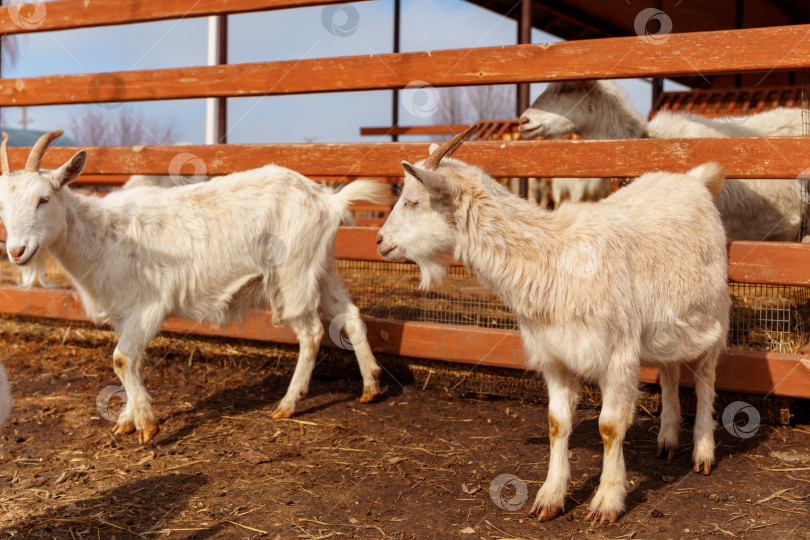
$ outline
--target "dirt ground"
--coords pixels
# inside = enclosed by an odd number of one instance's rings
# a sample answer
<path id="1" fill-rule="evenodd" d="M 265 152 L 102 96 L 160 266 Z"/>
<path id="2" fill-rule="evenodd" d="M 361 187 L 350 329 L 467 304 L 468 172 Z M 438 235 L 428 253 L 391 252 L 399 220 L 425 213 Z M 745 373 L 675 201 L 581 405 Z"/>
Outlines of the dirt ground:
<path id="1" fill-rule="evenodd" d="M 543 525 L 527 515 L 546 470 L 549 453 L 545 406 L 514 401 L 461 398 L 439 388 L 417 388 L 391 376 L 383 379 L 387 391 L 380 403 L 358 404 L 362 386 L 357 368 L 345 369 L 348 354 L 323 349 L 310 391 L 293 420 L 272 421 L 269 414 L 286 389 L 295 359 L 295 349 L 242 342 L 162 336 L 152 341 L 145 376 L 162 427 L 154 445 L 139 446 L 135 435 L 117 439 L 110 433 L 112 423 L 100 415 L 96 403 L 100 390 L 118 383 L 111 366 L 114 334 L 85 325 L 23 321 L 0 317 L 0 355 L 14 387 L 15 410 L 0 434 L 0 536 L 20 538 L 391 538 L 810 538 L 810 426 L 761 426 L 752 438 L 736 438 L 719 426 L 716 470 L 708 477 L 690 473 L 689 418 L 680 437 L 683 446 L 672 463 L 655 459 L 657 418 L 640 411 L 624 445 L 629 479 L 628 511 L 614 526 L 591 525 L 584 516 L 599 479 L 602 447 L 597 428 L 597 409 L 581 410 L 571 445 L 572 481 L 564 515 Z"/>

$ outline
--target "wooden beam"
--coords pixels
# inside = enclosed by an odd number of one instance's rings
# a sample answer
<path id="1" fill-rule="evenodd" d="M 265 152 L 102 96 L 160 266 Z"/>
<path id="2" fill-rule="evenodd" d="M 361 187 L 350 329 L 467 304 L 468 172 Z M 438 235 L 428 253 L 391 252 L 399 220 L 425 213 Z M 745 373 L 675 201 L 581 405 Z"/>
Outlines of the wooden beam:
<path id="1" fill-rule="evenodd" d="M 810 286 L 810 244 L 779 242 L 749 242 L 733 242 L 729 244 L 729 281 L 739 283 L 753 283 L 779 285 Z M 335 255 L 336 259 L 375 262 L 387 262 L 376 252 L 376 236 L 384 219 L 371 218 L 375 221 L 365 220 L 378 226 L 339 227 L 335 244 Z M 6 241 L 6 230 L 0 222 L 0 241 Z M 385 207 L 370 205 L 370 209 L 383 211 Z M 447 261 L 454 266 L 461 266 L 457 261 Z"/>
<path id="2" fill-rule="evenodd" d="M 0 33 L 5 35 L 147 22 L 171 19 L 182 19 L 224 14 L 242 13 L 334 4 L 343 4 L 345 0 L 166 0 L 150 2 L 142 0 L 60 0 L 56 1 L 14 5 L 0 8 Z"/>
<path id="3" fill-rule="evenodd" d="M 433 323 L 399 321 L 379 319 L 365 319 L 369 343 L 376 353 L 381 353 L 523 370 L 528 368 L 518 332 Z M 718 363 L 716 389 L 787 397 L 810 398 L 810 360 L 798 355 L 727 350 Z M 0 286 L 0 312 L 13 315 L 89 322 L 77 294 L 71 291 L 35 289 L 25 292 L 6 286 Z M 254 313 L 241 323 L 218 327 L 209 324 L 170 318 L 164 322 L 163 331 L 175 333 L 226 337 L 295 344 L 296 340 L 291 330 L 273 327 L 270 313 Z M 658 383 L 658 372 L 651 368 L 643 368 L 640 378 L 641 382 Z M 687 365 L 682 368 L 682 385 L 694 385 L 691 367 Z M 323 339 L 324 346 L 336 347 L 326 332 Z"/>
<path id="4" fill-rule="evenodd" d="M 781 242 L 731 242 L 729 246 L 729 281 L 741 283 L 754 283 L 802 286 L 810 286 L 810 244 Z"/>
<path id="5" fill-rule="evenodd" d="M 476 142 L 465 143 L 454 156 L 471 164 L 480 166 L 496 177 L 633 177 L 651 171 L 684 171 L 713 159 L 722 165 L 730 178 L 795 178 L 810 165 L 810 137 L 773 137 L 766 138 L 654 139 L 607 140 Z M 219 175 L 256 168 L 271 163 L 288 167 L 308 176 L 349 176 L 402 177 L 401 160 L 418 161 L 428 156 L 429 143 L 356 143 L 241 145 L 142 146 L 130 147 L 88 147 L 89 159 L 84 172 L 93 175 L 150 174 L 167 175 L 170 162 L 180 153 L 191 153 L 203 161 L 208 175 Z M 47 152 L 42 167 L 56 168 L 68 160 L 79 148 L 54 147 Z M 12 167 L 25 162 L 30 149 L 18 147 L 8 149 Z"/>
<path id="6" fill-rule="evenodd" d="M 810 68 L 810 48 L 805 44 L 810 24 L 740 30 L 673 34 L 664 41 L 653 44 L 638 36 L 606 39 L 406 53 L 398 53 L 183 68 L 9 79 L 0 80 L 0 106 L 14 106 L 218 97 L 256 96 L 403 88 L 417 81 L 421 85 L 450 86 L 611 78 L 664 77 L 698 74 L 775 71 Z"/>

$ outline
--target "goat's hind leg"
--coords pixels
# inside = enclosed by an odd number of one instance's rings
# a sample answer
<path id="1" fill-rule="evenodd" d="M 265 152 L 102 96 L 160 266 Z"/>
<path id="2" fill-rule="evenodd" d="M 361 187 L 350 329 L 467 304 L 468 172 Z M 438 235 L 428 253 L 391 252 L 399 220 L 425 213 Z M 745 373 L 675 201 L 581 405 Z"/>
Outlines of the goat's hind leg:
<path id="1" fill-rule="evenodd" d="M 626 472 L 623 454 L 623 443 L 626 432 L 632 422 L 636 399 L 638 380 L 638 370 L 616 362 L 608 368 L 614 372 L 608 374 L 600 384 L 602 395 L 602 407 L 599 419 L 599 431 L 604 444 L 603 466 L 599 486 L 591 502 L 587 519 L 603 523 L 614 523 L 623 511 L 626 494 Z"/>
<path id="2" fill-rule="evenodd" d="M 718 344 L 697 360 L 695 372 L 695 387 L 697 402 L 694 431 L 693 468 L 694 472 L 702 472 L 706 475 L 710 474 L 715 458 L 715 451 L 713 410 L 715 375 L 717 360 L 723 345 Z"/>
<path id="3" fill-rule="evenodd" d="M 353 349 L 357 358 L 363 381 L 364 387 L 360 401 L 365 403 L 375 401 L 381 394 L 379 383 L 382 371 L 373 354 L 367 339 L 366 328 L 360 317 L 359 309 L 354 305 L 342 284 L 339 277 L 332 272 L 328 272 L 324 277 L 321 287 L 321 305 L 326 313 L 332 320 L 330 327 L 330 338 L 340 340 L 339 346 Z M 342 337 L 337 334 L 343 329 L 350 343 L 342 342 Z"/>
<path id="4" fill-rule="evenodd" d="M 659 368 L 660 379 L 662 408 L 660 418 L 661 424 L 658 437 L 658 444 L 657 457 L 662 457 L 666 451 L 668 461 L 675 457 L 679 444 L 679 435 L 681 420 L 678 385 L 680 373 L 680 364 L 676 363 Z"/>
<path id="5" fill-rule="evenodd" d="M 293 416 L 298 401 L 307 395 L 310 379 L 313 371 L 323 332 L 323 327 L 316 311 L 312 311 L 291 324 L 299 342 L 299 353 L 294 373 L 286 394 L 271 415 L 273 419 L 285 419 Z"/>

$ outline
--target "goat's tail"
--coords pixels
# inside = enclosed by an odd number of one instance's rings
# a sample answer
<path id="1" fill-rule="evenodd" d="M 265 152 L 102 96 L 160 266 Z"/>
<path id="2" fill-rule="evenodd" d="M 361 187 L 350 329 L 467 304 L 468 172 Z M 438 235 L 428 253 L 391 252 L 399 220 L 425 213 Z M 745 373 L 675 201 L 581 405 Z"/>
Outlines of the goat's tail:
<path id="1" fill-rule="evenodd" d="M 332 195 L 331 200 L 335 208 L 340 211 L 343 216 L 344 224 L 353 225 L 353 219 L 348 211 L 348 207 L 353 203 L 359 201 L 366 201 L 376 204 L 386 205 L 392 203 L 391 185 L 372 180 L 361 179 L 350 182 L 342 189 Z"/>
<path id="2" fill-rule="evenodd" d="M 725 173 L 721 166 L 715 162 L 707 162 L 690 170 L 687 174 L 701 181 L 711 193 L 713 195 L 717 195 L 723 190 L 725 183 Z"/>

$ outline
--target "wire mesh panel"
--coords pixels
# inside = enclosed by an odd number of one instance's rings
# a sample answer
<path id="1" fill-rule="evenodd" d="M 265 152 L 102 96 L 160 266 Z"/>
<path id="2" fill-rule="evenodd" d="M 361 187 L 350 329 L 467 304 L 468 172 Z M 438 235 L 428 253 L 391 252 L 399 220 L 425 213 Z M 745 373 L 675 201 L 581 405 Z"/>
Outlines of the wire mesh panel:
<path id="1" fill-rule="evenodd" d="M 441 285 L 434 285 L 430 291 L 419 291 L 421 276 L 417 264 L 402 262 L 374 262 L 339 260 L 337 271 L 355 303 L 364 316 L 388 319 L 475 326 L 496 329 L 516 329 L 516 318 L 498 296 L 483 285 L 462 267 L 450 267 L 446 278 Z M 731 302 L 731 316 L 728 346 L 732 348 L 775 352 L 792 353 L 810 341 L 810 287 L 732 283 L 729 287 Z M 52 286 L 68 288 L 72 285 L 63 269 L 49 256 L 46 277 Z M 0 284 L 17 284 L 19 279 L 18 269 L 3 259 L 0 263 Z"/>
<path id="2" fill-rule="evenodd" d="M 446 280 L 434 290 L 423 292 L 418 290 L 420 276 L 418 267 L 411 263 L 339 261 L 339 272 L 353 299 L 364 315 L 383 318 L 457 324 L 509 329 L 516 327 L 515 318 L 498 297 L 462 268 L 452 266 Z M 730 328 L 728 342 L 730 348 L 776 352 L 793 353 L 810 339 L 810 287 L 731 283 L 729 289 L 731 300 Z"/>
<path id="3" fill-rule="evenodd" d="M 810 287 L 732 283 L 730 287 L 732 303 L 728 346 L 734 348 L 789 353 L 795 353 L 797 349 L 808 342 L 808 319 L 810 315 Z"/>
<path id="4" fill-rule="evenodd" d="M 421 277 L 418 266 L 412 263 L 369 262 L 340 260 L 338 264 L 338 271 L 353 300 L 364 315 L 383 318 L 479 326 L 490 328 L 511 329 L 516 328 L 515 317 L 503 303 L 497 295 L 480 283 L 462 267 L 450 267 L 446 278 L 441 285 L 435 286 L 429 291 L 418 290 Z"/>

